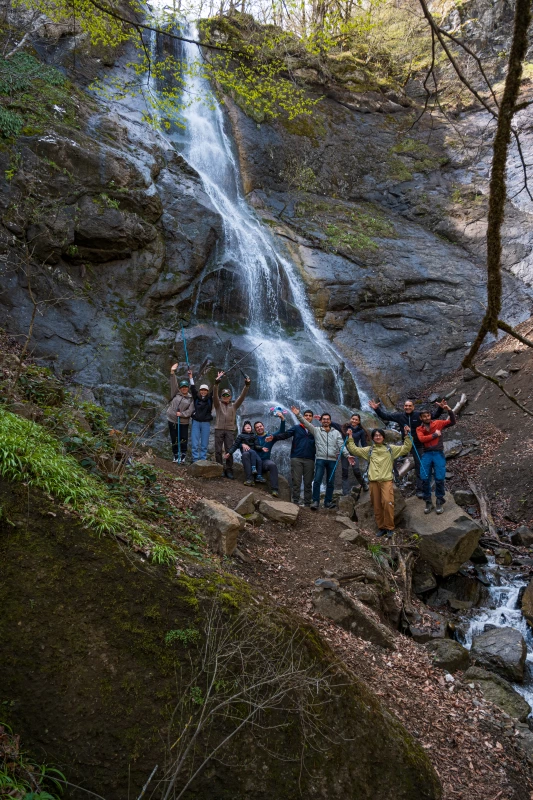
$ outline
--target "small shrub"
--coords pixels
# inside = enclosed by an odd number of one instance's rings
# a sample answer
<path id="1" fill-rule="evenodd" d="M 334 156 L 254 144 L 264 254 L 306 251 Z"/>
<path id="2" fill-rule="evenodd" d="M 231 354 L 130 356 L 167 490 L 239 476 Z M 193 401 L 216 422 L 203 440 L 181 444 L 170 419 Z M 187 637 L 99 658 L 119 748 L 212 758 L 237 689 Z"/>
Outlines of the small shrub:
<path id="1" fill-rule="evenodd" d="M 24 122 L 22 117 L 15 112 L 0 107 L 0 133 L 3 138 L 12 138 L 18 136 L 22 129 Z M 11 180 L 13 176 L 10 172 L 10 170 L 6 170 L 6 179 Z"/>
<path id="2" fill-rule="evenodd" d="M 196 644 L 200 638 L 200 631 L 195 628 L 189 628 L 185 629 L 177 629 L 169 631 L 165 636 L 165 643 L 168 647 L 177 641 L 181 643 L 186 647 L 192 644 Z"/>

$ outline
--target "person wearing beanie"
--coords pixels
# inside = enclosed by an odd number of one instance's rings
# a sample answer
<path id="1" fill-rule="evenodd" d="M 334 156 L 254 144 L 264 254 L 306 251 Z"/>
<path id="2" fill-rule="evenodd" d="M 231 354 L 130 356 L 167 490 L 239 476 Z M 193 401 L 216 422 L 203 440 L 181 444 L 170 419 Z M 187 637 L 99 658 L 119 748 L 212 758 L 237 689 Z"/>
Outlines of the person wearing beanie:
<path id="1" fill-rule="evenodd" d="M 194 409 L 194 403 L 193 398 L 189 392 L 189 382 L 185 380 L 178 382 L 175 374 L 179 365 L 175 364 L 171 368 L 170 379 L 171 400 L 167 408 L 167 417 L 173 452 L 173 461 L 177 463 L 184 463 L 187 451 L 189 434 L 189 422 Z"/>
<path id="2" fill-rule="evenodd" d="M 243 467 L 245 472 L 245 478 L 244 485 L 249 486 L 254 485 L 254 480 L 259 483 L 266 483 L 265 479 L 262 475 L 263 462 L 259 454 L 260 447 L 258 443 L 258 436 L 253 432 L 251 422 L 247 419 L 243 424 L 241 432 L 236 438 L 233 444 L 229 450 L 223 457 L 227 459 L 238 449 L 240 449 Z"/>
<path id="3" fill-rule="evenodd" d="M 385 536 L 391 538 L 394 531 L 394 497 L 393 466 L 396 459 L 405 456 L 410 452 L 412 445 L 412 439 L 406 437 L 410 431 L 409 425 L 404 425 L 404 432 L 406 436 L 402 446 L 385 444 L 385 430 L 376 428 L 371 431 L 372 444 L 363 448 L 355 445 L 351 429 L 348 429 L 347 450 L 353 456 L 362 458 L 369 462 L 368 473 L 368 479 L 371 500 L 378 529 L 377 537 Z"/>
<path id="4" fill-rule="evenodd" d="M 251 380 L 247 375 L 245 379 L 245 386 L 236 401 L 232 401 L 232 394 L 230 389 L 223 389 L 219 397 L 219 384 L 225 373 L 221 370 L 216 377 L 213 393 L 213 404 L 216 416 L 215 425 L 215 458 L 218 463 L 223 464 L 223 448 L 227 454 L 234 443 L 237 429 L 236 417 L 238 409 L 242 404 L 250 388 Z M 230 479 L 234 478 L 232 469 L 233 457 L 229 453 L 224 472 L 226 477 Z"/>
<path id="5" fill-rule="evenodd" d="M 210 424 L 213 418 L 212 414 L 213 398 L 208 385 L 201 384 L 198 391 L 194 383 L 192 370 L 188 370 L 190 389 L 194 403 L 194 409 L 191 419 L 191 439 L 192 461 L 205 460 L 207 457 L 207 451 L 209 440 L 210 428 Z"/>

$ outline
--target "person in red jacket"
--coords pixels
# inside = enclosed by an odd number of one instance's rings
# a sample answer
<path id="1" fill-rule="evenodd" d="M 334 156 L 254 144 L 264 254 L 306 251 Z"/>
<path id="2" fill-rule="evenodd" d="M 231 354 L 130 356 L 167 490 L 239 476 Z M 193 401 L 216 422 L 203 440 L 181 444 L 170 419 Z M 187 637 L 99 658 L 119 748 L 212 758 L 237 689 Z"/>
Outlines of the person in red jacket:
<path id="1" fill-rule="evenodd" d="M 430 410 L 424 410 L 420 412 L 420 420 L 421 424 L 416 430 L 417 436 L 424 448 L 421 458 L 421 475 L 423 479 L 423 489 L 426 506 L 423 513 L 429 514 L 433 508 L 431 496 L 431 476 L 433 471 L 435 478 L 436 513 L 440 515 L 444 511 L 443 506 L 445 502 L 445 491 L 446 459 L 444 453 L 442 433 L 445 428 L 455 425 L 456 419 L 453 411 L 448 404 L 442 404 L 442 409 L 449 412 L 449 418 L 444 420 L 432 419 Z"/>

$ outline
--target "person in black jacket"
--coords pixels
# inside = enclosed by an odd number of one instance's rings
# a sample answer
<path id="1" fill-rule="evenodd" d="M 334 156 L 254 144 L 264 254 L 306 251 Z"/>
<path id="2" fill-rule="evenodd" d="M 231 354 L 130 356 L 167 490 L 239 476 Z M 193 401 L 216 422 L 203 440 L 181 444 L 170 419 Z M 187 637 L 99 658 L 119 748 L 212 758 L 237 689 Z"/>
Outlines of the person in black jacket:
<path id="1" fill-rule="evenodd" d="M 342 494 L 346 495 L 350 493 L 351 489 L 349 478 L 349 471 L 351 466 L 355 478 L 360 487 L 366 492 L 369 488 L 363 477 L 360 469 L 359 460 L 352 456 L 347 456 L 341 455 L 342 481 Z M 355 446 L 363 447 L 367 446 L 367 438 L 366 433 L 361 424 L 361 419 L 359 414 L 352 414 L 349 422 L 341 425 L 332 421 L 332 426 L 340 432 L 345 440 L 349 430 L 351 430 Z"/>
<path id="2" fill-rule="evenodd" d="M 193 374 L 189 369 L 188 374 L 189 378 L 190 390 L 194 403 L 194 410 L 191 417 L 192 421 L 191 439 L 192 459 L 193 462 L 206 459 L 210 432 L 210 424 L 213 418 L 212 414 L 213 400 L 212 392 L 207 384 L 202 384 L 198 391 L 194 383 Z"/>
<path id="3" fill-rule="evenodd" d="M 404 408 L 403 412 L 390 412 L 382 409 L 380 401 L 369 401 L 369 404 L 379 418 L 385 421 L 393 421 L 399 425 L 402 435 L 402 442 L 405 437 L 404 427 L 409 426 L 414 445 L 413 450 L 413 454 L 416 478 L 416 496 L 420 498 L 424 498 L 423 480 L 420 473 L 421 460 L 424 448 L 417 435 L 416 428 L 421 425 L 420 416 L 420 411 L 416 411 L 413 400 L 407 399 L 404 403 Z M 436 419 L 441 416 L 446 405 L 446 400 L 443 400 L 436 403 L 437 409 L 431 412 L 431 419 Z"/>
<path id="4" fill-rule="evenodd" d="M 243 424 L 241 433 L 236 438 L 232 446 L 224 456 L 227 460 L 238 449 L 240 449 L 245 475 L 244 485 L 250 486 L 254 484 L 254 480 L 259 483 L 266 483 L 265 479 L 262 475 L 263 462 L 259 454 L 260 448 L 257 435 L 253 432 L 251 422 L 247 420 Z"/>
<path id="5" fill-rule="evenodd" d="M 277 441 L 293 437 L 290 455 L 292 491 L 292 503 L 300 504 L 300 495 L 302 480 L 304 485 L 304 496 L 303 505 L 310 508 L 312 501 L 312 483 L 314 474 L 315 458 L 315 442 L 314 438 L 304 425 L 299 423 L 282 433 L 275 434 Z M 304 411 L 303 416 L 307 421 L 312 422 L 314 415 L 310 409 Z"/>

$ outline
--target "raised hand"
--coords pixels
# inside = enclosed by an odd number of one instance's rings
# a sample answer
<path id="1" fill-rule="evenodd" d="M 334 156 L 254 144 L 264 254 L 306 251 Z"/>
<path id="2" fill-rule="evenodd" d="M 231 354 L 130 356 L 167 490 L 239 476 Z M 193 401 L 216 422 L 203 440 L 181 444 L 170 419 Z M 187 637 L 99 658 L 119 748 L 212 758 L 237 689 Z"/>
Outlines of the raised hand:
<path id="1" fill-rule="evenodd" d="M 291 406 L 291 410 L 293 414 L 297 416 L 300 412 L 300 410 L 299 408 L 295 406 Z"/>
<path id="2" fill-rule="evenodd" d="M 174 374 L 177 369 L 178 369 L 179 365 L 180 364 L 176 363 L 171 367 L 171 374 Z"/>
<path id="3" fill-rule="evenodd" d="M 435 404 L 440 407 L 444 409 L 446 406 L 446 399 L 443 398 L 441 401 L 435 401 Z"/>
<path id="4" fill-rule="evenodd" d="M 189 368 L 187 372 L 188 375 L 191 380 L 193 377 L 193 373 L 191 369 Z"/>
<path id="5" fill-rule="evenodd" d="M 224 376 L 225 372 L 223 371 L 219 371 L 216 378 L 216 380 L 218 383 L 223 376 Z"/>
<path id="6" fill-rule="evenodd" d="M 379 401 L 369 400 L 369 406 L 374 410 L 376 410 L 381 404 Z"/>
<path id="7" fill-rule="evenodd" d="M 245 379 L 245 383 L 248 387 L 251 383 L 251 378 L 248 376 L 246 376 Z"/>

